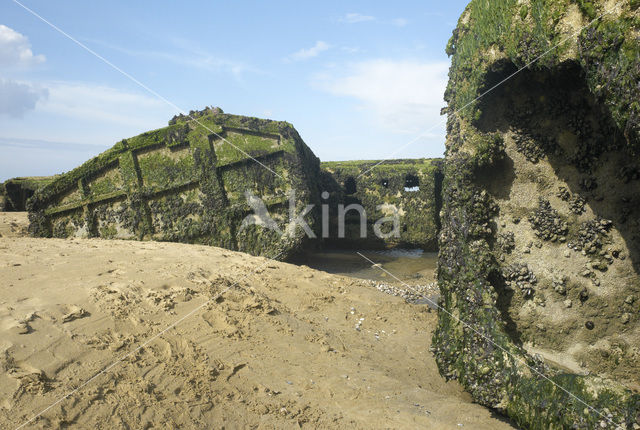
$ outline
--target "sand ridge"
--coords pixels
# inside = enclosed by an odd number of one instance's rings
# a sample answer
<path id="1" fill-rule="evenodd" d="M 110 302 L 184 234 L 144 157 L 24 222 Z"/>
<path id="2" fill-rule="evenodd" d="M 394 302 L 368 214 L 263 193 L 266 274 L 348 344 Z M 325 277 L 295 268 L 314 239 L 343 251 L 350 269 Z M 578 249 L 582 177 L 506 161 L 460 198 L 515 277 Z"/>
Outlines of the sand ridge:
<path id="1" fill-rule="evenodd" d="M 410 305 L 400 298 L 384 294 L 363 281 L 211 247 L 166 243 L 93 240 L 62 240 L 2 236 L 0 250 L 0 428 L 16 428 L 122 356 L 127 357 L 24 428 L 72 427 L 77 428 L 457 428 L 491 429 L 512 428 L 472 402 L 455 382 L 445 382 L 439 375 L 429 347 L 437 316 L 425 305 Z M 204 304 L 202 308 L 136 352 L 146 340 Z"/>

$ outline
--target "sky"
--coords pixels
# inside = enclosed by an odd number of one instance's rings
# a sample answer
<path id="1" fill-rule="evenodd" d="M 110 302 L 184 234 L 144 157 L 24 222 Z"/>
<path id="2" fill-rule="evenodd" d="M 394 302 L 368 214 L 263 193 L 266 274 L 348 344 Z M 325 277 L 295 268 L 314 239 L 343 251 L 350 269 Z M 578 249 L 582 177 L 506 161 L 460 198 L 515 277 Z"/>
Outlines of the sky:
<path id="1" fill-rule="evenodd" d="M 0 5 L 0 181 L 17 176 L 45 176 L 70 170 L 121 140 L 165 125 L 174 114 L 216 105 L 229 113 L 291 122 L 316 155 L 323 161 L 368 159 L 436 157 L 444 155 L 445 118 L 440 115 L 449 64 L 444 48 L 467 1 L 334 1 L 312 2 L 288 1 L 172 2 L 163 0 L 92 2 L 83 1 L 1 0 Z M 20 6 L 25 6 L 121 70 L 119 72 Z"/>

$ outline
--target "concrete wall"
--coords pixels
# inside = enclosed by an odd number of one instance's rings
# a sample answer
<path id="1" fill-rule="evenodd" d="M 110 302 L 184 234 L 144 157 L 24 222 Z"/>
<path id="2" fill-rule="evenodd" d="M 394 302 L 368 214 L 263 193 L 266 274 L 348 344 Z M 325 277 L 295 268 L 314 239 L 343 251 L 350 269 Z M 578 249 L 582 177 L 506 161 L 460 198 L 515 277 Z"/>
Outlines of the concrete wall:
<path id="1" fill-rule="evenodd" d="M 294 206 L 298 212 L 315 199 L 319 172 L 319 162 L 290 124 L 224 114 L 218 108 L 194 113 L 201 125 L 184 117 L 173 118 L 170 126 L 121 141 L 111 149 L 55 180 L 52 184 L 37 192 L 30 207 L 32 222 L 30 228 L 33 235 L 53 237 L 91 237 L 158 240 L 207 244 L 283 259 L 300 249 L 308 239 L 299 228 L 292 236 L 283 234 L 289 215 L 290 191 L 295 190 Z M 242 220 L 254 211 L 248 204 L 247 191 L 261 198 L 274 221 L 279 225 L 281 231 L 266 229 L 256 225 L 242 226 Z M 314 218 L 309 216 L 308 223 L 314 228 Z"/>
<path id="2" fill-rule="evenodd" d="M 417 247 L 426 250 L 436 250 L 439 225 L 440 198 L 442 174 L 440 166 L 441 160 L 435 159 L 407 160 L 325 162 L 321 163 L 322 172 L 321 191 L 328 191 L 329 197 L 320 201 L 328 206 L 331 219 L 329 223 L 329 237 L 322 241 L 327 246 L 354 248 L 377 249 L 396 247 Z M 339 220 L 338 215 L 339 205 L 346 207 L 352 204 L 361 205 L 366 212 L 366 238 L 361 238 L 360 222 L 361 216 L 357 211 L 348 211 L 345 217 L 345 238 L 339 238 Z M 385 217 L 397 216 L 399 223 L 396 229 L 397 234 L 382 238 L 373 231 L 375 223 Z M 380 231 L 385 235 L 394 233 L 394 225 L 391 220 L 380 224 Z"/>

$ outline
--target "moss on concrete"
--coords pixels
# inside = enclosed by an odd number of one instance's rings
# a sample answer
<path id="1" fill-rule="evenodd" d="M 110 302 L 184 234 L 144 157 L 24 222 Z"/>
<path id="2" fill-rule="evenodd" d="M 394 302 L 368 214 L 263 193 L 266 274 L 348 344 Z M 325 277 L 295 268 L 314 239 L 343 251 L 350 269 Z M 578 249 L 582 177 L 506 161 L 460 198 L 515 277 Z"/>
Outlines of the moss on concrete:
<path id="1" fill-rule="evenodd" d="M 241 222 L 251 211 L 245 196 L 245 191 L 250 191 L 265 201 L 272 217 L 284 225 L 288 222 L 288 193 L 295 189 L 297 213 L 317 197 L 318 161 L 291 125 L 287 123 L 225 114 L 221 110 L 209 108 L 192 114 L 198 123 L 185 116 L 173 117 L 169 126 L 118 142 L 115 146 L 61 177 L 36 193 L 29 206 L 32 235 L 48 237 L 90 237 L 147 239 L 206 244 L 284 259 L 305 245 L 306 237 L 300 228 L 293 237 L 282 236 L 275 231 L 254 227 L 240 231 Z M 309 218 L 309 224 L 314 228 L 314 218 Z"/>
<path id="2" fill-rule="evenodd" d="M 27 201 L 32 196 L 36 190 L 45 186 L 53 181 L 56 177 L 19 177 L 8 180 L 0 185 L 0 211 L 26 211 Z"/>
<path id="3" fill-rule="evenodd" d="M 439 159 L 416 159 L 414 160 L 358 161 L 324 162 L 320 164 L 324 175 L 320 190 L 329 192 L 329 197 L 321 200 L 330 209 L 329 236 L 323 242 L 329 246 L 372 249 L 398 247 L 418 247 L 427 250 L 436 250 L 439 227 L 441 168 Z M 350 211 L 345 218 L 345 238 L 338 238 L 338 216 L 337 211 L 340 204 L 346 207 L 351 204 L 361 204 L 367 212 L 367 238 L 360 238 L 360 216 L 356 211 Z M 382 238 L 377 237 L 373 228 L 376 222 L 385 217 L 393 216 L 394 209 L 397 210 L 399 222 L 399 237 L 393 236 Z M 382 233 L 390 233 L 394 224 L 389 221 L 380 226 Z"/>
<path id="4" fill-rule="evenodd" d="M 556 242 L 540 240 L 539 248 L 522 241 L 528 235 L 535 239 L 535 229 L 528 225 L 529 217 L 546 228 L 536 216 L 538 197 L 555 198 L 555 184 L 568 185 L 577 196 L 587 198 L 587 217 L 609 211 L 593 190 L 594 179 L 608 185 L 617 176 L 599 167 L 608 157 L 629 163 L 628 173 L 634 171 L 639 147 L 640 52 L 637 2 L 518 0 L 491 1 L 474 0 L 467 6 L 447 47 L 452 63 L 447 91 L 448 134 L 443 187 L 443 212 L 438 274 L 443 306 L 433 346 L 442 374 L 459 380 L 478 402 L 506 413 L 524 428 L 636 428 L 640 423 L 640 395 L 608 376 L 615 372 L 615 354 L 602 377 L 574 373 L 526 352 L 522 336 L 544 341 L 550 349 L 567 341 L 567 336 L 577 336 L 593 346 L 598 338 L 589 336 L 589 330 L 599 330 L 592 320 L 566 331 L 547 329 L 538 321 L 522 327 L 521 311 L 537 307 L 548 308 L 569 300 L 556 297 L 562 289 L 546 292 L 547 275 L 584 258 L 566 244 L 580 234 L 574 225 L 551 236 Z M 616 293 L 610 298 L 593 290 L 570 291 L 571 298 L 587 317 L 598 318 L 620 308 L 626 288 L 634 288 L 632 282 L 621 287 L 613 282 L 604 289 Z M 504 270 L 518 258 L 543 273 L 530 299 L 505 287 Z M 637 262 L 633 249 L 638 240 L 628 222 L 620 218 L 611 233 L 612 255 L 623 236 L 630 244 L 632 264 Z M 528 73 L 510 93 L 501 93 L 489 102 L 483 95 L 525 65 Z M 538 93 L 535 87 L 582 81 L 586 88 L 558 95 L 559 102 L 552 101 L 554 92 Z M 500 250 L 498 236 L 516 231 L 513 254 Z M 579 218 L 567 202 L 561 207 L 569 221 Z M 621 322 L 603 321 L 600 327 L 634 323 L 623 316 Z M 589 120 L 580 115 L 579 103 L 589 108 Z M 511 95 L 516 102 L 506 102 L 504 111 L 496 106 Z M 637 269 L 623 275 L 637 280 Z M 611 207 L 628 207 L 629 201 L 624 201 Z M 611 258 L 604 249 L 600 258 Z M 602 14 L 591 26 L 581 28 Z M 600 271 L 601 262 L 590 266 Z M 614 263 L 626 271 L 624 262 Z"/>

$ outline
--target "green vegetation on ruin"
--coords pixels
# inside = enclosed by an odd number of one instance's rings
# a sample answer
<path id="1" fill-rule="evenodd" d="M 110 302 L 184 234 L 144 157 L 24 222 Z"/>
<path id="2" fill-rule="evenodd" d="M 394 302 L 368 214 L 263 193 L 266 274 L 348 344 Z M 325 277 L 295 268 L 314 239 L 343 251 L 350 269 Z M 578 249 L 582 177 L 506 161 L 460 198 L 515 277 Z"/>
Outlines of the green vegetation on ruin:
<path id="1" fill-rule="evenodd" d="M 453 58 L 445 98 L 448 103 L 448 133 L 443 188 L 443 213 L 438 276 L 445 312 L 441 312 L 433 344 L 440 371 L 447 377 L 459 380 L 478 402 L 506 413 L 524 428 L 596 428 L 603 424 L 607 428 L 616 428 L 608 420 L 631 429 L 640 412 L 640 395 L 631 392 L 614 381 L 595 377 L 562 373 L 525 353 L 507 331 L 508 323 L 497 307 L 498 293 L 495 277 L 500 268 L 492 248 L 495 239 L 493 225 L 498 209 L 496 202 L 477 182 L 478 172 L 492 170 L 504 158 L 504 143 L 498 133 L 483 133 L 478 126 L 483 114 L 478 98 L 524 65 L 530 70 L 553 70 L 569 63 L 577 64 L 582 71 L 589 89 L 611 115 L 629 150 L 636 153 L 639 148 L 640 116 L 640 57 L 638 1 L 622 1 L 618 11 L 606 11 L 603 6 L 614 2 L 555 0 L 472 0 L 465 10 L 447 47 L 447 53 Z M 603 417 L 586 405 L 598 411 L 606 410 L 607 417 Z M 603 15 L 586 28 L 578 28 Z"/>
<path id="2" fill-rule="evenodd" d="M 487 75 L 499 60 L 510 61 L 515 67 L 552 68 L 568 60 L 577 61 L 584 68 L 591 91 L 603 100 L 611 112 L 620 129 L 628 132 L 628 144 L 636 150 L 640 136 L 640 90 L 636 84 L 640 79 L 640 71 L 637 67 L 640 51 L 637 32 L 640 25 L 640 17 L 638 13 L 638 1 L 621 2 L 622 12 L 619 17 L 614 10 L 605 10 L 603 1 L 567 0 L 528 0 L 524 2 L 513 0 L 496 1 L 484 0 L 474 0 L 467 6 L 445 50 L 452 58 L 449 82 L 445 97 L 461 118 L 471 120 L 480 118 L 477 98 L 499 82 L 487 82 Z M 582 13 L 581 28 L 570 28 L 563 22 L 575 9 Z"/>
<path id="3" fill-rule="evenodd" d="M 281 237 L 277 232 L 252 227 L 240 232 L 240 223 L 251 211 L 246 202 L 245 191 L 249 190 L 264 199 L 273 217 L 286 221 L 289 190 L 296 190 L 296 209 L 301 210 L 315 195 L 318 172 L 318 161 L 289 123 L 224 114 L 218 109 L 207 108 L 203 111 L 190 113 L 192 117 L 178 116 L 171 120 L 169 126 L 120 141 L 113 147 L 37 191 L 29 207 L 32 234 L 39 236 L 67 237 L 71 236 L 162 240 L 214 245 L 283 259 L 302 247 L 306 240 L 301 232 L 290 238 Z"/>
<path id="4" fill-rule="evenodd" d="M 418 247 L 428 250 L 437 250 L 437 236 L 439 229 L 439 199 L 441 168 L 439 159 L 417 159 L 401 160 L 370 160 L 362 161 L 322 162 L 321 167 L 326 176 L 321 188 L 331 194 L 326 202 L 331 210 L 330 242 L 337 246 L 385 248 L 398 246 L 409 247 Z M 346 238 L 341 240 L 331 240 L 335 236 L 337 228 L 337 208 L 340 203 L 346 206 L 354 203 L 361 204 L 367 212 L 367 240 L 360 238 L 360 220 L 357 212 L 348 212 L 346 219 Z M 398 210 L 400 237 L 378 238 L 373 230 L 373 224 L 390 213 L 376 206 L 385 204 L 392 205 Z M 383 232 L 389 233 L 393 225 L 389 222 Z"/>
<path id="5" fill-rule="evenodd" d="M 36 190 L 44 187 L 54 181 L 57 177 L 54 176 L 50 177 L 21 177 L 9 179 L 0 185 L 0 211 L 22 211 L 26 210 L 26 203 Z"/>

